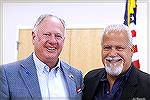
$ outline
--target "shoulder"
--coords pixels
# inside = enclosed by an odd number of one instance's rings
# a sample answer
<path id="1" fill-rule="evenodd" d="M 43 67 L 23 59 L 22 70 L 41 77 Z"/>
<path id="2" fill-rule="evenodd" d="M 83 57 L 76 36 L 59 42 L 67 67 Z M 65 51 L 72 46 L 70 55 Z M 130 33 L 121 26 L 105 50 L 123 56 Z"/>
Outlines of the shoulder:
<path id="1" fill-rule="evenodd" d="M 136 68 L 133 68 L 133 71 L 130 77 L 129 82 L 129 83 L 137 86 L 137 92 L 138 90 L 137 94 L 140 96 L 141 95 L 147 97 L 149 95 L 150 85 L 150 75 L 149 74 L 142 71 Z M 149 96 L 148 98 L 150 98 Z"/>
<path id="2" fill-rule="evenodd" d="M 140 70 L 136 68 L 134 68 L 135 74 L 136 74 L 138 79 L 142 82 L 143 81 L 148 82 L 150 86 L 150 74 L 147 73 Z"/>
<path id="3" fill-rule="evenodd" d="M 4 77 L 8 80 L 12 80 L 13 78 L 13 80 L 17 78 L 19 73 L 18 74 L 20 67 L 20 62 L 22 61 L 17 61 L 15 62 L 1 65 L 0 68 L 0 74 L 1 72 L 0 77 L 3 77 L 4 79 Z"/>
<path id="4" fill-rule="evenodd" d="M 30 60 L 32 56 L 29 56 L 28 58 L 21 60 L 10 63 L 6 64 L 0 65 L 0 70 L 5 70 L 7 72 L 12 72 L 18 70 L 20 70 L 18 69 L 22 66 L 21 65 L 25 63 L 28 64 L 29 60 L 29 58 Z"/>
<path id="5" fill-rule="evenodd" d="M 138 84 L 139 88 L 139 89 L 144 90 L 142 89 L 146 90 L 150 89 L 149 85 L 150 87 L 150 75 L 149 74 L 142 71 L 134 67 L 133 68 L 131 74 L 129 78 L 129 83 L 132 84 L 136 84 L 134 83 Z M 133 79 L 133 77 L 134 77 L 134 78 Z"/>
<path id="6" fill-rule="evenodd" d="M 18 68 L 20 65 L 21 61 L 17 61 L 15 62 L 14 62 L 6 64 L 1 65 L 0 68 L 6 70 L 14 70 L 18 69 Z"/>
<path id="7" fill-rule="evenodd" d="M 98 68 L 100 69 L 95 69 L 90 71 L 86 74 L 84 78 L 86 80 L 84 81 L 89 80 L 97 77 L 101 77 L 105 70 L 104 68 Z"/>

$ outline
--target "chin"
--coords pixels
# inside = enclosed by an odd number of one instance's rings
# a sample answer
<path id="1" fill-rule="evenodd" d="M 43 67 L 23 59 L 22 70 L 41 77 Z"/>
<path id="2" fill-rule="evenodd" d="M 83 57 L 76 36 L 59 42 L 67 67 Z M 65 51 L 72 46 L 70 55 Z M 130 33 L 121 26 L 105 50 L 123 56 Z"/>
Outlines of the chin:
<path id="1" fill-rule="evenodd" d="M 56 55 L 49 55 L 45 58 L 52 59 L 58 59 L 58 56 Z"/>

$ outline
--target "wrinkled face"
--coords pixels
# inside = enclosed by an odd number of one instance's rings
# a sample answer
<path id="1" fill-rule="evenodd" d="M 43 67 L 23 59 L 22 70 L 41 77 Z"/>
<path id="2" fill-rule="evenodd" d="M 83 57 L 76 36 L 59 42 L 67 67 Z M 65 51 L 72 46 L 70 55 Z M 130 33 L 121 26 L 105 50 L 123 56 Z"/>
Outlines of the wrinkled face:
<path id="1" fill-rule="evenodd" d="M 34 47 L 35 53 L 39 59 L 46 63 L 47 62 L 52 61 L 56 61 L 62 50 L 64 42 L 64 28 L 61 22 L 57 18 L 53 17 L 48 17 L 44 19 L 43 20 L 39 25 L 36 32 L 32 32 L 32 36 Z"/>
<path id="2" fill-rule="evenodd" d="M 130 48 L 128 42 L 129 44 L 129 41 L 127 33 L 123 33 L 126 31 L 122 31 L 118 32 L 117 33 L 112 31 L 112 32 L 109 33 L 105 33 L 103 38 L 102 47 L 102 60 L 106 70 L 108 74 L 112 75 L 113 76 L 117 76 L 122 73 L 126 71 L 127 71 L 130 66 L 133 53 L 132 49 Z"/>

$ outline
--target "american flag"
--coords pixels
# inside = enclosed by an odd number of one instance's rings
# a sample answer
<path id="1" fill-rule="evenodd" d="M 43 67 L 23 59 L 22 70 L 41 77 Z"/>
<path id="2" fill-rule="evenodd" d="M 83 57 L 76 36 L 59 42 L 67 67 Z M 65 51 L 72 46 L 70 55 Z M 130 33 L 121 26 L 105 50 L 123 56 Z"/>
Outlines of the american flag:
<path id="1" fill-rule="evenodd" d="M 132 33 L 133 42 L 134 48 L 134 53 L 132 59 L 133 64 L 138 68 L 140 68 L 140 66 L 138 54 L 138 50 L 136 42 L 136 26 L 135 28 L 136 24 L 136 13 L 137 9 L 136 0 L 126 0 L 126 5 L 124 17 L 124 24 L 128 26 L 130 29 Z"/>

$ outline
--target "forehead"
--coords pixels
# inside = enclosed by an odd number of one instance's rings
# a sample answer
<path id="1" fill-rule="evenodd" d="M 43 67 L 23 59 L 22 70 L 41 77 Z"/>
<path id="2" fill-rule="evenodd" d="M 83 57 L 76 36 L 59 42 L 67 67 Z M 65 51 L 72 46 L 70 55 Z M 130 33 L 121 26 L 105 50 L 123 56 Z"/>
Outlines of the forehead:
<path id="1" fill-rule="evenodd" d="M 55 17 L 46 17 L 46 19 L 45 17 L 39 25 L 38 24 L 38 29 L 46 32 L 51 32 L 60 33 L 64 32 L 64 28 L 63 25 L 59 19 Z"/>
<path id="2" fill-rule="evenodd" d="M 46 19 L 45 17 L 39 25 L 48 25 L 46 24 L 54 25 L 54 24 L 58 26 L 63 26 L 61 22 L 58 18 L 54 17 L 46 17 Z"/>
<path id="3" fill-rule="evenodd" d="M 126 31 L 113 31 L 105 33 L 104 32 L 103 39 L 102 43 L 103 41 L 103 45 L 126 45 L 130 42 L 129 41 L 128 35 Z"/>

